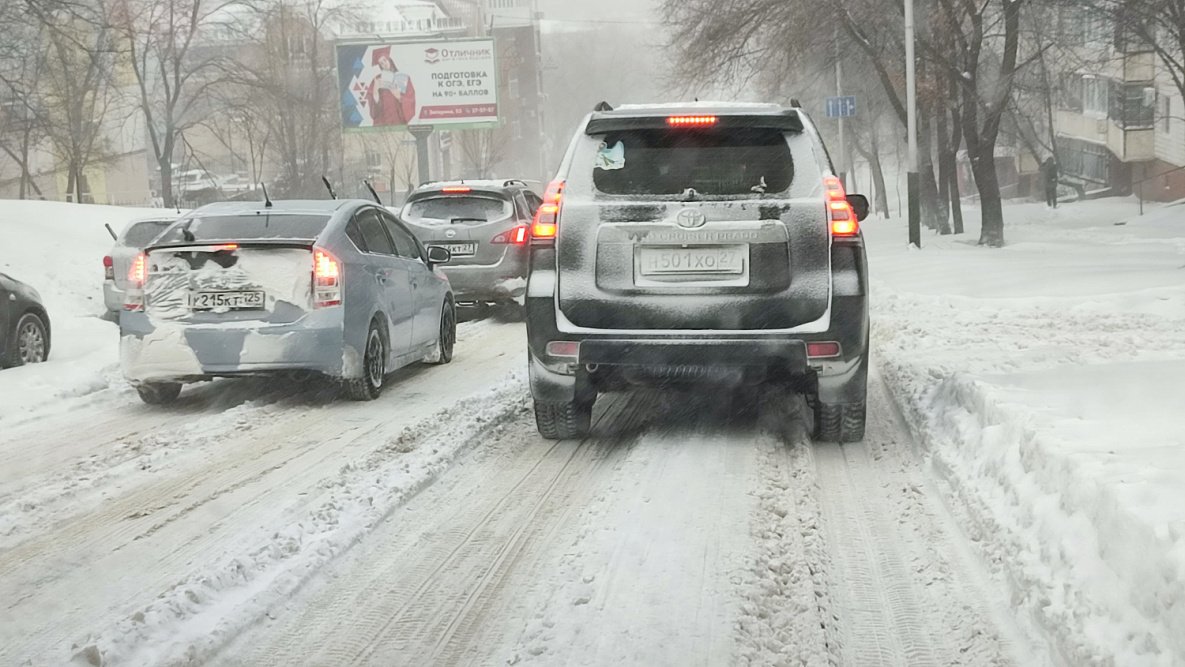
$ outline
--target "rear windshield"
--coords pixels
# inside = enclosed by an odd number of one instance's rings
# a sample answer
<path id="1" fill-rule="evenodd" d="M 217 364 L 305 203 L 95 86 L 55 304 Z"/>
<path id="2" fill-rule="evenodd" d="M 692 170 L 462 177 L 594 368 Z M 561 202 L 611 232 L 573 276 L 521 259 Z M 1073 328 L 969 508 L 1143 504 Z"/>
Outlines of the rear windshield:
<path id="1" fill-rule="evenodd" d="M 782 192 L 790 187 L 794 170 L 790 149 L 781 130 L 750 128 L 724 130 L 668 129 L 632 130 L 609 133 L 603 136 L 593 164 L 595 187 L 603 193 L 626 195 L 671 195 L 684 193 L 689 188 L 702 195 L 729 195 Z"/>
<path id="2" fill-rule="evenodd" d="M 275 239 L 312 240 L 317 238 L 325 228 L 330 218 L 324 215 L 313 215 L 276 213 L 269 214 L 194 216 L 183 219 L 159 239 L 158 243 L 181 243 L 199 241 L 230 241 Z"/>
<path id="3" fill-rule="evenodd" d="M 475 224 L 507 218 L 512 214 L 512 206 L 509 201 L 490 197 L 466 196 L 443 196 L 418 200 L 408 203 L 403 212 L 404 219 L 412 222 L 444 224 L 454 221 L 460 224 Z"/>
<path id="4" fill-rule="evenodd" d="M 143 247 L 151 241 L 171 224 L 173 220 L 162 220 L 160 221 L 147 221 L 135 223 L 125 230 L 122 241 L 126 245 L 134 247 Z"/>

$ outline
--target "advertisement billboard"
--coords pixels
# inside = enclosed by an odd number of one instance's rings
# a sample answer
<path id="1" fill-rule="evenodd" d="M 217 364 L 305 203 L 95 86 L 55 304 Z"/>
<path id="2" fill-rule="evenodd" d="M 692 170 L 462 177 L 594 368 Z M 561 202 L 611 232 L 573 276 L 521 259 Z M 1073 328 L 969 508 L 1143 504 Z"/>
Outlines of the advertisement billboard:
<path id="1" fill-rule="evenodd" d="M 388 129 L 406 128 L 410 124 L 441 126 L 495 125 L 498 120 L 495 47 L 493 39 L 444 40 L 397 43 L 342 44 L 337 47 L 338 78 L 343 128 L 347 130 Z"/>

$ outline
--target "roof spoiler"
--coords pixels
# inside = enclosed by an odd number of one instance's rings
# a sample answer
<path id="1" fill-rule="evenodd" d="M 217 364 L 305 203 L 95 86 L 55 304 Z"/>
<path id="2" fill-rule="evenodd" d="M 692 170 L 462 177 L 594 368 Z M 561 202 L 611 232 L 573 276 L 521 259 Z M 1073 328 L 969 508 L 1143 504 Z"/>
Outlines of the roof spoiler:
<path id="1" fill-rule="evenodd" d="M 721 129 L 744 129 L 749 128 L 772 129 L 795 132 L 802 132 L 805 128 L 797 110 L 791 109 L 776 113 L 742 114 L 732 113 L 714 114 L 718 120 L 713 127 Z M 595 135 L 618 131 L 668 129 L 667 115 L 647 115 L 627 117 L 595 117 L 589 120 L 585 133 L 591 135 Z"/>

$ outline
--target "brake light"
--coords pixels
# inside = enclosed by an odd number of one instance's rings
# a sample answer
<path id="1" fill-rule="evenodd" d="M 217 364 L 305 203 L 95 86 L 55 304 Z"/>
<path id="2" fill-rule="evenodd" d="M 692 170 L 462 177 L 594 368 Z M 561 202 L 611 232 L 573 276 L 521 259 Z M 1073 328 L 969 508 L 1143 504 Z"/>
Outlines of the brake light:
<path id="1" fill-rule="evenodd" d="M 544 194 L 543 201 L 536 212 L 531 229 L 531 237 L 534 242 L 541 244 L 553 244 L 558 232 L 558 220 L 561 209 L 565 180 L 561 179 L 555 179 L 549 184 Z"/>
<path id="2" fill-rule="evenodd" d="M 129 311 L 143 311 L 145 302 L 143 291 L 147 280 L 147 256 L 143 253 L 139 253 L 133 260 L 128 271 L 128 288 L 125 292 L 124 310 Z"/>
<path id="3" fill-rule="evenodd" d="M 832 358 L 841 356 L 841 345 L 837 342 L 807 342 L 807 354 L 809 358 Z"/>
<path id="4" fill-rule="evenodd" d="M 471 192 L 471 188 L 467 186 L 447 186 L 442 188 L 442 192 L 452 194 L 463 194 Z"/>
<path id="5" fill-rule="evenodd" d="M 105 280 L 114 280 L 114 268 L 113 259 L 110 255 L 103 257 L 104 274 Z"/>
<path id="6" fill-rule="evenodd" d="M 667 124 L 672 127 L 704 127 L 717 125 L 718 117 L 713 115 L 695 115 L 693 116 L 671 116 L 667 118 Z"/>
<path id="7" fill-rule="evenodd" d="M 834 176 L 825 176 L 824 185 L 826 192 L 830 228 L 832 237 L 856 237 L 859 233 L 859 225 L 854 211 L 847 199 L 845 190 L 842 181 Z"/>
<path id="8" fill-rule="evenodd" d="M 523 245 L 527 242 L 530 230 L 528 226 L 524 225 L 519 225 L 508 231 L 496 235 L 491 241 L 492 244 L 504 244 Z"/>
<path id="9" fill-rule="evenodd" d="M 320 308 L 342 305 L 341 276 L 341 269 L 339 261 L 331 254 L 320 248 L 314 248 L 313 257 L 313 271 L 314 307 Z"/>

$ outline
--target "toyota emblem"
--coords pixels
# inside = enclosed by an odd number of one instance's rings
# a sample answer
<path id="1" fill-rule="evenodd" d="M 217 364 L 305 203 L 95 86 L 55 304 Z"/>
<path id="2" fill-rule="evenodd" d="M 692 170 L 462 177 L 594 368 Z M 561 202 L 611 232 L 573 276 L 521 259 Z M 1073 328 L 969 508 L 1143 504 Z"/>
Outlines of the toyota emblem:
<path id="1" fill-rule="evenodd" d="M 700 210 L 687 208 L 682 210 L 677 214 L 676 219 L 677 224 L 681 227 L 690 229 L 699 228 L 706 224 L 706 217 Z"/>
<path id="2" fill-rule="evenodd" d="M 452 229 L 448 229 L 445 233 L 446 237 L 451 239 L 455 237 L 457 233 L 456 231 Z"/>

